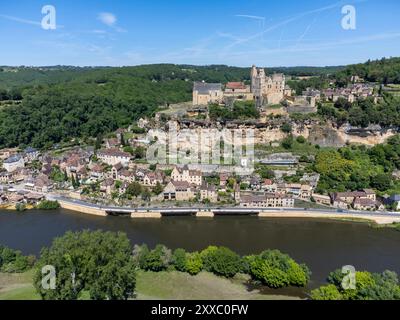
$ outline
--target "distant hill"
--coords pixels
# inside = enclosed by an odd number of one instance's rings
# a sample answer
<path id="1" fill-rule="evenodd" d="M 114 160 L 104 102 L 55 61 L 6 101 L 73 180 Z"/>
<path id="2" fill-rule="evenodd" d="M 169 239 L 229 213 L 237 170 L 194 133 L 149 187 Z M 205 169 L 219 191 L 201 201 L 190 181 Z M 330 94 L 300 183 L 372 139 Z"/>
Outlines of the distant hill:
<path id="1" fill-rule="evenodd" d="M 191 100 L 193 81 L 221 82 L 250 80 L 250 68 L 231 67 L 223 65 L 199 66 L 185 65 L 159 64 L 130 67 L 91 67 L 85 68 L 61 66 L 33 68 L 29 67 L 0 67 L 0 102 L 5 99 L 7 106 L 0 107 L 0 147 L 32 145 L 36 147 L 50 147 L 55 143 L 66 141 L 76 137 L 87 138 L 109 133 L 120 127 L 126 127 L 138 118 L 153 115 L 159 106 L 183 102 Z M 399 82 L 399 57 L 364 64 L 345 67 L 307 67 L 273 68 L 267 69 L 267 73 L 280 72 L 295 76 L 319 76 L 310 80 L 317 85 L 326 77 L 341 77 L 345 79 L 354 74 L 370 79 Z M 14 99 L 20 102 L 13 105 Z M 297 89 L 303 89 L 300 84 Z"/>
<path id="2" fill-rule="evenodd" d="M 393 83 L 394 84 L 400 84 L 400 58 L 385 58 L 378 60 L 372 61 L 370 60 L 365 63 L 352 65 L 348 66 L 343 70 L 338 72 L 336 76 L 339 78 L 348 78 L 354 75 L 357 75 L 363 78 L 367 81 L 372 82 L 377 82 L 385 84 Z"/>
<path id="3" fill-rule="evenodd" d="M 52 84 L 56 84 L 81 79 L 96 79 L 106 81 L 108 77 L 112 77 L 116 74 L 127 75 L 137 78 L 143 78 L 149 80 L 182 80 L 216 82 L 241 81 L 250 80 L 250 68 L 231 67 L 223 65 L 199 66 L 185 65 L 160 64 L 156 65 L 146 65 L 130 67 L 87 67 L 83 68 L 68 66 L 38 67 L 0 67 L 0 89 L 11 90 L 9 89 L 16 88 Z M 344 69 L 344 67 L 279 67 L 277 68 L 267 68 L 268 73 L 283 73 L 294 76 L 315 76 L 332 74 Z"/>

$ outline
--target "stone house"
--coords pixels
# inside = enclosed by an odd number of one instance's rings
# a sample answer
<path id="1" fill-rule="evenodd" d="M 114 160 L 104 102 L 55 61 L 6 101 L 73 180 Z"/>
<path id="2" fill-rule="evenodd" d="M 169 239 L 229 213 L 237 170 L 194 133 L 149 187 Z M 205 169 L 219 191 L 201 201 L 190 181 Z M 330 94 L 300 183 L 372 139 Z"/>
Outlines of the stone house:
<path id="1" fill-rule="evenodd" d="M 121 163 L 123 167 L 127 167 L 129 164 L 131 158 L 131 154 L 118 150 L 120 149 L 105 149 L 98 151 L 97 155 L 100 160 L 105 163 L 109 165 L 113 166 L 119 163 Z"/>
<path id="2" fill-rule="evenodd" d="M 195 82 L 193 88 L 193 106 L 207 105 L 210 103 L 220 103 L 223 101 L 223 97 L 222 84 L 220 83 L 211 83 L 199 82 Z"/>
<path id="3" fill-rule="evenodd" d="M 212 203 L 214 203 L 218 202 L 218 194 L 216 189 L 214 185 L 210 185 L 204 182 L 200 189 L 200 201 L 208 200 Z"/>
<path id="4" fill-rule="evenodd" d="M 202 184 L 202 172 L 199 170 L 189 170 L 188 166 L 186 164 L 183 168 L 175 167 L 172 172 L 171 175 L 171 179 L 178 182 L 187 182 L 194 185 L 201 186 Z"/>
<path id="5" fill-rule="evenodd" d="M 317 204 L 330 206 L 331 204 L 331 198 L 328 196 L 323 195 L 314 193 L 313 192 L 312 197 Z"/>
<path id="6" fill-rule="evenodd" d="M 241 197 L 240 204 L 241 207 L 254 208 L 294 208 L 294 198 L 290 196 L 277 193 L 275 194 L 270 194 L 268 193 L 263 195 L 244 195 Z"/>
<path id="7" fill-rule="evenodd" d="M 143 182 L 143 183 L 145 186 L 154 187 L 159 183 L 159 184 L 163 184 L 164 182 L 164 173 L 161 171 L 156 171 L 154 172 L 147 172 L 144 177 Z"/>
<path id="8" fill-rule="evenodd" d="M 33 185 L 33 190 L 37 192 L 47 193 L 53 189 L 53 183 L 46 175 L 42 174 L 41 173 L 34 181 Z"/>
<path id="9" fill-rule="evenodd" d="M 188 182 L 184 181 L 172 181 L 164 188 L 163 197 L 164 200 L 175 201 L 187 201 L 191 200 L 195 198 L 195 195 L 191 188 L 190 184 Z"/>

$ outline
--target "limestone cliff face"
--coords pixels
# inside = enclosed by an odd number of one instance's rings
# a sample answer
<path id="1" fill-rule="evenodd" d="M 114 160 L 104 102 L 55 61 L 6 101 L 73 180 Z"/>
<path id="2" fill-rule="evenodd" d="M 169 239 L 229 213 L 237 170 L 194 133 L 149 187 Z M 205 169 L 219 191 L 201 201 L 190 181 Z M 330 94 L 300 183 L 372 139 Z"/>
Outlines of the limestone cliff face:
<path id="1" fill-rule="evenodd" d="M 302 135 L 312 143 L 325 147 L 341 147 L 349 143 L 363 144 L 369 146 L 384 143 L 387 139 L 396 134 L 396 130 L 364 131 L 360 134 L 348 133 L 345 126 L 341 127 L 338 129 L 334 127 L 331 123 L 324 124 L 310 124 L 306 125 L 302 124 L 293 124 L 293 135 L 296 137 Z M 256 143 L 270 143 L 276 141 L 280 141 L 287 136 L 278 128 L 264 128 L 262 129 L 256 129 Z"/>
<path id="2" fill-rule="evenodd" d="M 331 122 L 321 123 L 311 120 L 302 124 L 301 122 L 292 123 L 293 133 L 295 137 L 302 135 L 310 142 L 325 147 L 341 147 L 349 143 L 361 144 L 371 146 L 383 143 L 389 138 L 397 133 L 397 129 L 362 129 L 350 131 L 348 127 L 344 126 L 337 128 Z M 282 125 L 286 120 L 264 123 L 264 127 L 257 127 L 257 125 L 246 124 L 238 124 L 230 129 L 242 129 L 244 133 L 246 129 L 254 129 L 255 137 L 255 144 L 267 144 L 283 140 L 287 135 L 280 129 Z M 184 134 L 181 137 L 180 134 L 184 132 L 183 128 L 177 127 L 178 138 L 177 142 L 180 148 L 189 149 L 193 146 L 193 142 L 187 139 Z M 192 124 L 191 126 L 186 126 L 184 129 L 191 129 L 201 136 L 202 129 L 215 129 L 222 130 L 225 126 L 218 124 L 213 125 L 211 124 L 203 128 L 199 125 Z M 240 145 L 241 141 L 224 141 L 228 144 Z M 210 141 L 211 147 L 217 141 Z M 159 141 L 166 143 L 161 137 Z M 241 142 L 245 143 L 246 139 Z"/>

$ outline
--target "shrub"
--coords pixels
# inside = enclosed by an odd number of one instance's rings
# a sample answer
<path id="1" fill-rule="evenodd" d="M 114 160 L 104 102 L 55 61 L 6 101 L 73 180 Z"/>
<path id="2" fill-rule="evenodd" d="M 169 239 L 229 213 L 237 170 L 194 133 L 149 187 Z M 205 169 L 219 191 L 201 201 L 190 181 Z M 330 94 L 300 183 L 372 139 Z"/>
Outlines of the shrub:
<path id="1" fill-rule="evenodd" d="M 201 256 L 204 268 L 206 270 L 210 272 L 212 272 L 212 266 L 215 255 L 215 253 L 218 249 L 218 247 L 214 246 L 209 246 L 209 247 L 200 252 L 200 256 Z"/>
<path id="2" fill-rule="evenodd" d="M 26 209 L 26 205 L 23 203 L 17 203 L 15 206 L 16 211 L 21 212 L 25 211 Z"/>
<path id="3" fill-rule="evenodd" d="M 310 270 L 304 265 L 299 265 L 292 259 L 288 255 L 284 254 L 277 250 L 268 250 L 261 253 L 260 255 L 247 257 L 245 259 L 249 272 L 253 279 L 257 280 L 272 288 L 279 288 L 291 285 L 296 286 L 305 286 L 309 280 L 310 276 Z"/>
<path id="4" fill-rule="evenodd" d="M 303 144 L 307 141 L 305 137 L 303 136 L 298 136 L 296 139 L 297 142 L 301 144 Z"/>
<path id="5" fill-rule="evenodd" d="M 167 249 L 165 246 L 161 245 L 157 245 L 155 249 L 150 251 L 147 255 L 144 260 L 143 267 L 144 270 L 148 271 L 152 271 L 156 272 L 163 271 L 167 270 L 171 262 L 171 256 L 172 258 L 171 250 Z"/>
<path id="6" fill-rule="evenodd" d="M 191 275 L 196 275 L 202 271 L 203 265 L 202 259 L 199 253 L 197 252 L 193 252 L 195 253 L 188 253 L 186 254 L 185 267 L 186 272 L 187 272 Z"/>
<path id="7" fill-rule="evenodd" d="M 345 290 L 342 285 L 342 281 L 346 275 L 340 270 L 336 270 L 329 275 L 328 279 L 329 285 L 321 287 L 311 292 L 311 298 L 315 300 L 400 300 L 400 289 L 398 277 L 396 272 L 386 271 L 381 274 L 375 273 L 374 274 L 365 271 L 361 272 L 356 272 L 355 277 L 355 289 L 349 289 Z"/>
<path id="8" fill-rule="evenodd" d="M 231 250 L 227 248 L 223 247 L 210 247 L 203 251 L 201 255 L 205 269 L 210 272 L 214 273 L 214 274 L 230 278 L 236 275 L 242 268 L 241 257 Z"/>
<path id="9" fill-rule="evenodd" d="M 136 245 L 134 246 L 132 254 L 134 263 L 141 269 L 144 269 L 145 267 L 147 257 L 150 251 L 149 250 L 147 245 L 146 244 L 140 245 L 142 246 Z"/>
<path id="10" fill-rule="evenodd" d="M 58 201 L 54 201 L 44 200 L 37 205 L 37 209 L 44 210 L 54 210 L 60 208 L 60 203 L 59 205 Z"/>
<path id="11" fill-rule="evenodd" d="M 330 285 L 319 287 L 321 288 L 316 289 L 311 292 L 311 296 L 312 300 L 341 300 L 343 299 L 342 295 L 339 291 L 335 285 L 331 284 Z"/>
<path id="12" fill-rule="evenodd" d="M 282 140 L 281 144 L 284 149 L 289 150 L 292 148 L 293 144 L 293 137 L 291 136 L 290 136 L 286 137 L 286 138 Z"/>
<path id="13" fill-rule="evenodd" d="M 282 125 L 281 128 L 282 132 L 287 133 L 291 133 L 292 131 L 292 127 L 290 123 L 286 123 Z"/>
<path id="14" fill-rule="evenodd" d="M 172 263 L 176 270 L 183 272 L 186 272 L 186 251 L 183 249 L 180 248 L 175 250 L 172 256 Z"/>
<path id="15" fill-rule="evenodd" d="M 251 262 L 250 271 L 253 278 L 272 288 L 279 288 L 287 286 L 290 284 L 287 274 L 279 268 L 275 267 L 266 260 L 258 256 Z"/>
<path id="16" fill-rule="evenodd" d="M 33 267 L 35 260 L 35 256 L 25 256 L 19 251 L 13 250 L 6 247 L 0 246 L 0 271 L 6 273 L 20 273 L 24 272 Z"/>

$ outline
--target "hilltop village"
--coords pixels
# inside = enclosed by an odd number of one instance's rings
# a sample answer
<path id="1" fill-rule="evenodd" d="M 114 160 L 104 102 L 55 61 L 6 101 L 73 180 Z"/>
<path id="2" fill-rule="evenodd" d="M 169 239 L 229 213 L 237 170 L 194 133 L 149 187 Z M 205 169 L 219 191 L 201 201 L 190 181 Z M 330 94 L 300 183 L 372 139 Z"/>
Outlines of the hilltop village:
<path id="1" fill-rule="evenodd" d="M 309 164 L 316 161 L 316 153 L 323 147 L 312 143 L 311 127 L 318 121 L 313 118 L 319 104 L 350 103 L 367 98 L 376 103 L 381 99 L 376 86 L 354 76 L 349 84 L 343 88 L 334 87 L 321 90 L 309 87 L 299 95 L 287 84 L 287 76 L 277 73 L 268 75 L 264 69 L 253 66 L 250 71 L 250 81 L 221 83 L 193 82 L 193 102 L 159 108 L 154 118 L 142 118 L 127 128 L 120 128 L 112 134 L 97 139 L 91 144 L 75 141 L 69 145 L 56 145 L 50 150 L 39 150 L 29 147 L 23 150 L 12 148 L 0 150 L 0 158 L 2 169 L 0 173 L 0 203 L 4 206 L 14 206 L 20 209 L 41 203 L 50 193 L 98 204 L 139 207 L 202 206 L 222 206 L 252 208 L 333 208 L 340 210 L 380 211 L 400 209 L 400 194 L 383 194 L 372 187 L 349 190 L 323 190 L 320 186 L 321 174 Z M 151 164 L 145 159 L 148 148 L 156 142 L 151 135 L 152 129 L 173 127 L 178 129 L 223 128 L 252 128 L 256 130 L 255 171 L 247 176 L 233 173 L 230 166 L 191 164 L 185 165 Z M 399 173 L 393 172 L 392 180 L 398 180 Z M 345 132 L 350 138 L 351 126 L 347 126 Z M 372 132 L 380 129 L 368 128 L 363 132 Z M 381 142 L 392 135 L 389 131 L 388 136 L 381 137 Z M 355 141 L 363 139 L 353 136 Z"/>

